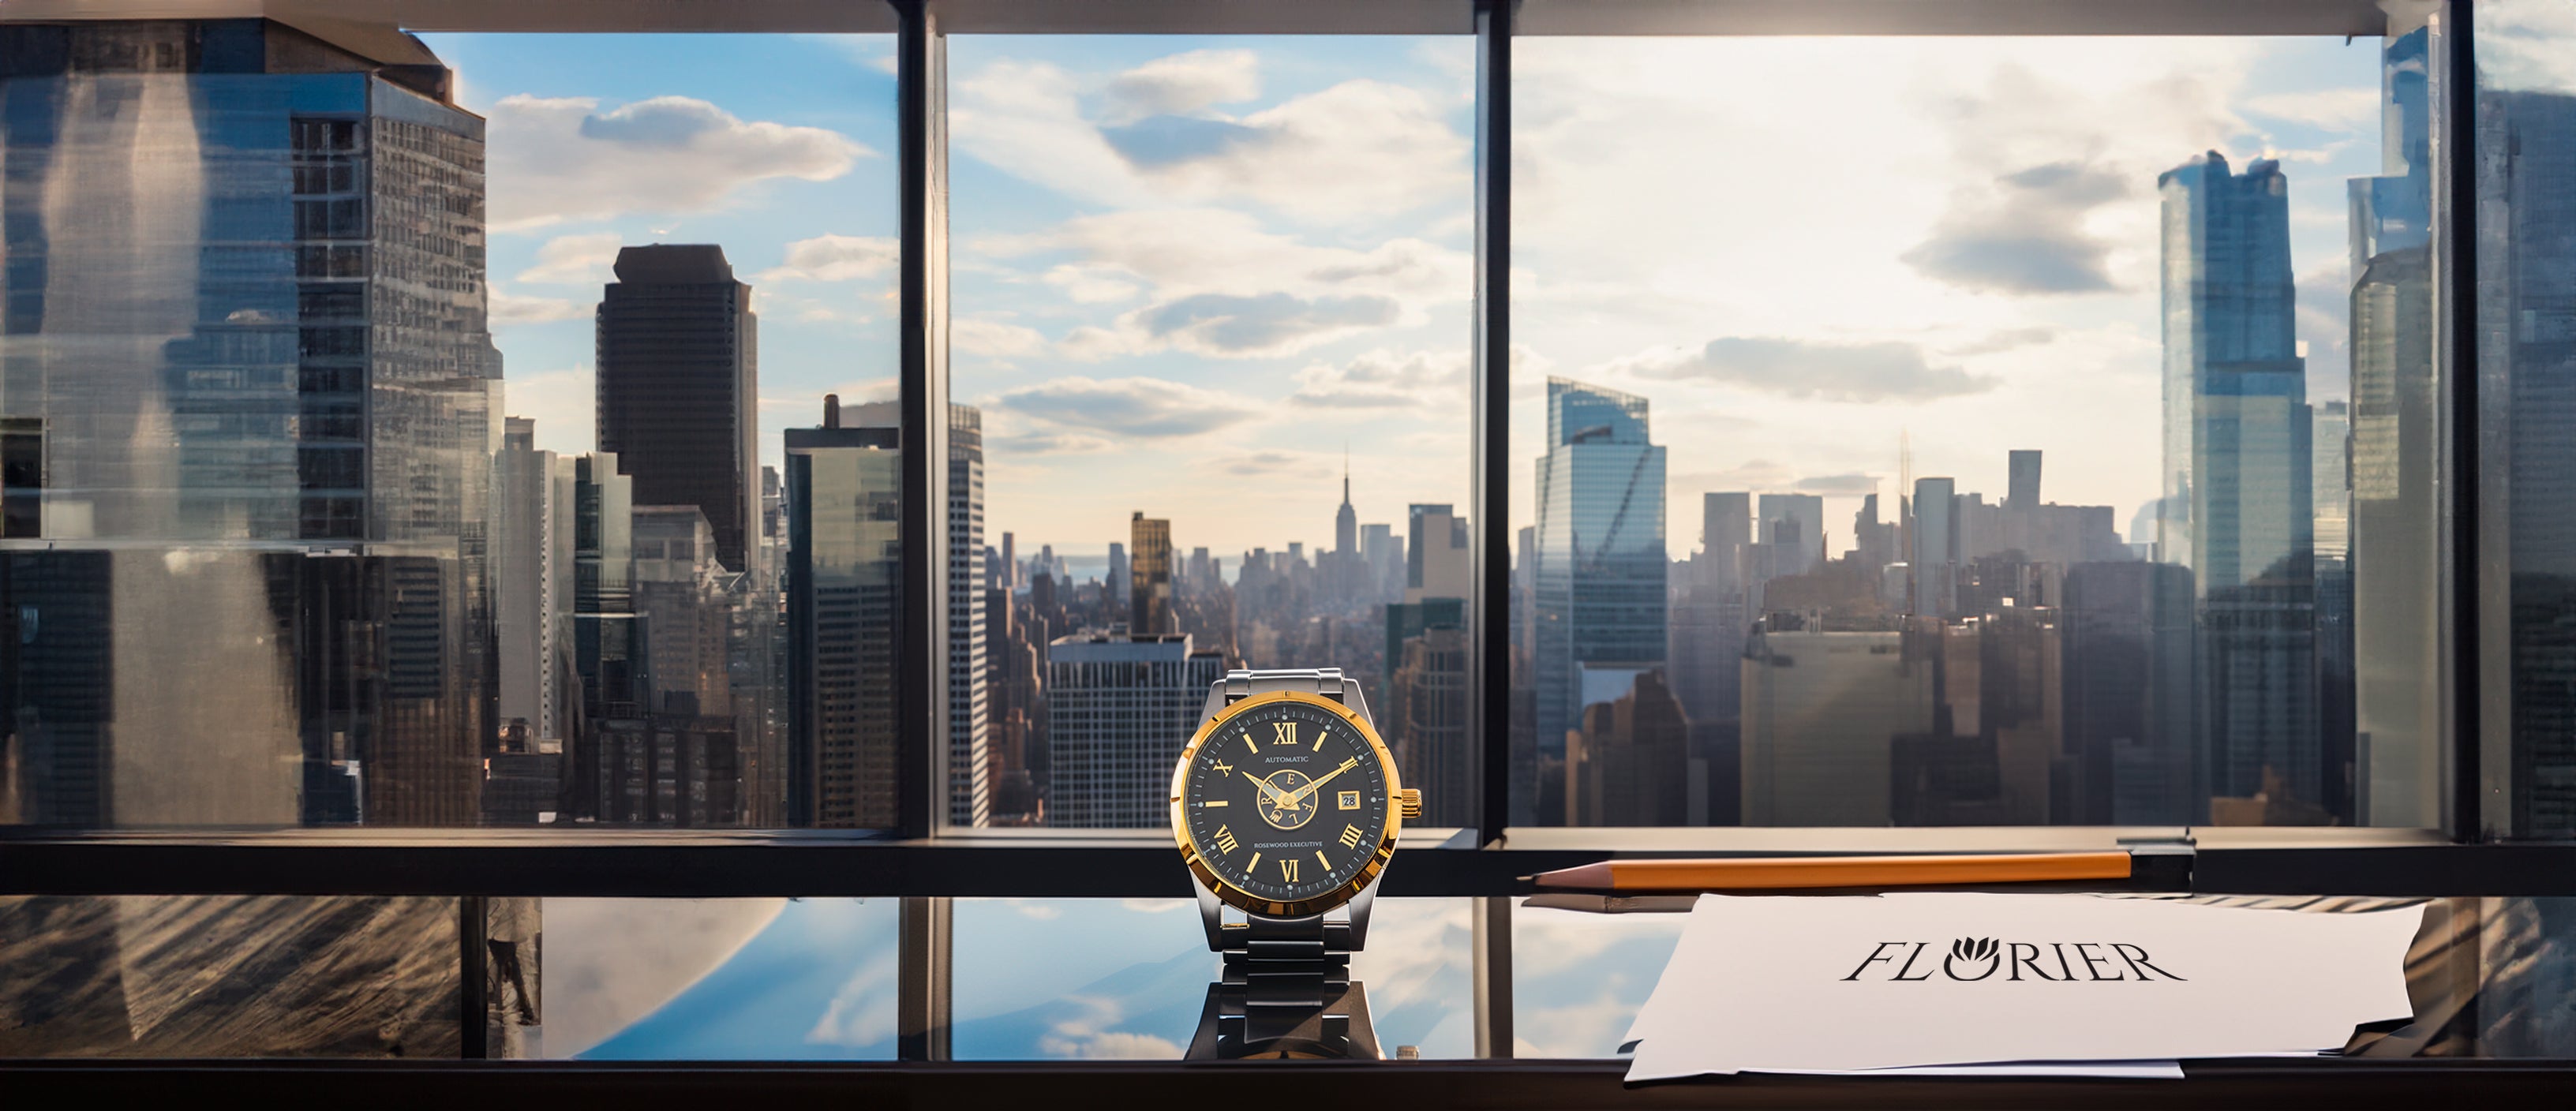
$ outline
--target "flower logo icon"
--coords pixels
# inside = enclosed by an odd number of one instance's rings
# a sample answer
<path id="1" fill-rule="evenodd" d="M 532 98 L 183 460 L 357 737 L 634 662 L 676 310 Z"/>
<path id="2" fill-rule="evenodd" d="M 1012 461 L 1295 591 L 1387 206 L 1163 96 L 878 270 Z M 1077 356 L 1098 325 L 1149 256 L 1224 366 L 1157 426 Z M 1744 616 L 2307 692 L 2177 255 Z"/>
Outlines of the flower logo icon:
<path id="1" fill-rule="evenodd" d="M 1981 980 L 1993 974 L 1998 968 L 1999 943 L 1993 938 L 1960 938 L 1954 940 L 1947 955 L 1943 959 L 1943 973 L 1953 980 L 1971 981 Z M 1972 975 L 1961 975 L 1963 968 L 1976 973 Z"/>

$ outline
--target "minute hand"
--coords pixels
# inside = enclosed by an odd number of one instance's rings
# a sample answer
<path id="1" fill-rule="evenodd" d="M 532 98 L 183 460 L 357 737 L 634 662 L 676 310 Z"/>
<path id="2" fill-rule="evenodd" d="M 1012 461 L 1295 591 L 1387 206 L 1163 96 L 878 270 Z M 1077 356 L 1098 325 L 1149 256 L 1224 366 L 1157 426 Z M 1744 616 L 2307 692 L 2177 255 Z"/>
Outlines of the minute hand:
<path id="1" fill-rule="evenodd" d="M 1290 802 L 1300 802 L 1317 791 L 1327 782 L 1358 764 L 1356 757 L 1347 759 L 1338 767 L 1326 775 L 1311 781 L 1305 785 L 1290 792 L 1287 797 Z"/>

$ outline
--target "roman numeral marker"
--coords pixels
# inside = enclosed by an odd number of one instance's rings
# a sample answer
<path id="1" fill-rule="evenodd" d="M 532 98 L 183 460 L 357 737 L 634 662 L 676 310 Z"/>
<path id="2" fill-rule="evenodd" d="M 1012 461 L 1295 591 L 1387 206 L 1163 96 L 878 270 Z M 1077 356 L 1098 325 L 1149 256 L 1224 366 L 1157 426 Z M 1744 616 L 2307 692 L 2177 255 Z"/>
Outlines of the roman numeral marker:
<path id="1" fill-rule="evenodd" d="M 1346 847 L 1356 847 L 1361 841 L 1363 834 L 1359 827 L 1355 825 L 1347 825 L 1340 837 L 1340 842 Z"/>
<path id="2" fill-rule="evenodd" d="M 1239 843 L 1227 826 L 1221 825 L 1214 836 L 1214 842 L 1221 852 L 1228 853 L 1235 851 Z"/>
<path id="3" fill-rule="evenodd" d="M 1296 730 L 1296 723 L 1292 721 L 1273 723 L 1274 729 L 1274 744 L 1292 746 L 1297 743 Z"/>
<path id="4" fill-rule="evenodd" d="M 1298 880 L 1300 862 L 1292 857 L 1278 861 L 1285 882 L 1294 882 Z"/>

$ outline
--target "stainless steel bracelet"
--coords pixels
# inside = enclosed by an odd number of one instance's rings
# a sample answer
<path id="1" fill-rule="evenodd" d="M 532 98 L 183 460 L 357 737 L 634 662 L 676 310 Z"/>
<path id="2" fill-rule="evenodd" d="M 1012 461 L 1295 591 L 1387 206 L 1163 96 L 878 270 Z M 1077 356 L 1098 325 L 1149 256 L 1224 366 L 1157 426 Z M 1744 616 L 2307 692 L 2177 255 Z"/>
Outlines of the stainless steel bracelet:
<path id="1" fill-rule="evenodd" d="M 1345 679 L 1340 668 L 1310 669 L 1232 670 L 1223 679 L 1225 704 L 1230 704 L 1255 694 L 1281 690 L 1293 690 L 1319 694 L 1337 701 L 1346 701 Z"/>

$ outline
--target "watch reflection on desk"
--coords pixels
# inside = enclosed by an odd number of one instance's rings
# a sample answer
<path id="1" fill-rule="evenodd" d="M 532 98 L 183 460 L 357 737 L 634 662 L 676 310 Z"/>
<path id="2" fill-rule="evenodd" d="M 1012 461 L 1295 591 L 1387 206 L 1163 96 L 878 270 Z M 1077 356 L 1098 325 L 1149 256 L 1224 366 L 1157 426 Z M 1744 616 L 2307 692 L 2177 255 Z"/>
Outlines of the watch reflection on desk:
<path id="1" fill-rule="evenodd" d="M 1378 1060 L 1383 1058 L 1368 1010 L 1364 985 L 1356 981 L 1327 986 L 1311 1009 L 1303 1008 L 1291 1019 L 1245 1013 L 1245 985 L 1232 976 L 1208 985 L 1206 1000 L 1185 1060 L 1257 1059 L 1309 1059 Z"/>

